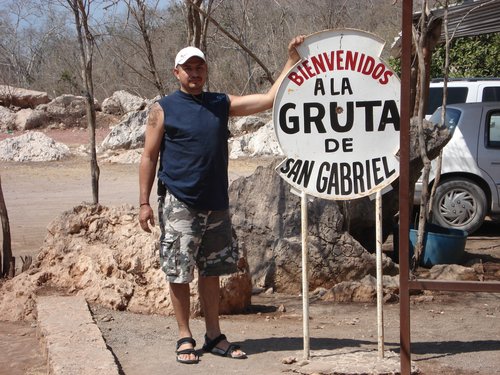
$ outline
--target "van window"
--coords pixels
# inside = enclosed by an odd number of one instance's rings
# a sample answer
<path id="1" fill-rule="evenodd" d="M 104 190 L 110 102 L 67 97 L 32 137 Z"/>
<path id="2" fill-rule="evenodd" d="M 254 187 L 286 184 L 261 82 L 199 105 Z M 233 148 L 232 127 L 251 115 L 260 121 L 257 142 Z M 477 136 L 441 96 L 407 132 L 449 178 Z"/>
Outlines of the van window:
<path id="1" fill-rule="evenodd" d="M 442 87 L 431 87 L 429 90 L 429 96 L 426 113 L 428 115 L 432 114 L 436 109 L 442 105 L 443 89 Z M 468 91 L 468 87 L 448 87 L 447 92 L 447 104 L 452 104 L 465 103 L 467 97 Z"/>
<path id="2" fill-rule="evenodd" d="M 488 147 L 495 148 L 500 148 L 500 111 L 496 111 L 489 114 L 488 129 L 488 138 L 487 143 Z"/>
<path id="3" fill-rule="evenodd" d="M 482 100 L 483 102 L 500 101 L 500 86 L 498 87 L 486 87 L 483 89 Z"/>
<path id="4" fill-rule="evenodd" d="M 448 108 L 446 109 L 445 120 L 445 125 L 453 132 L 458 123 L 459 120 L 461 115 L 461 111 L 457 109 L 453 108 Z M 437 125 L 441 123 L 441 115 L 442 111 L 441 109 L 434 112 L 434 113 L 429 120 L 432 123 Z"/>

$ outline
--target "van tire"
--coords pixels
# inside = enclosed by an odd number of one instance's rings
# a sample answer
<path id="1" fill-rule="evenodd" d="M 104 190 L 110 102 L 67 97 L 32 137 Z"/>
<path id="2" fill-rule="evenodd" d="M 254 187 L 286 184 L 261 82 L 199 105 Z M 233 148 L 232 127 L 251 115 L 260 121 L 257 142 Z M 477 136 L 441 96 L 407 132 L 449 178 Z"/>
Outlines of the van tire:
<path id="1" fill-rule="evenodd" d="M 487 200 L 484 192 L 479 186 L 469 179 L 461 178 L 443 180 L 437 188 L 434 200 L 432 221 L 437 224 L 445 227 L 465 230 L 470 234 L 477 230 L 483 223 L 486 215 Z"/>

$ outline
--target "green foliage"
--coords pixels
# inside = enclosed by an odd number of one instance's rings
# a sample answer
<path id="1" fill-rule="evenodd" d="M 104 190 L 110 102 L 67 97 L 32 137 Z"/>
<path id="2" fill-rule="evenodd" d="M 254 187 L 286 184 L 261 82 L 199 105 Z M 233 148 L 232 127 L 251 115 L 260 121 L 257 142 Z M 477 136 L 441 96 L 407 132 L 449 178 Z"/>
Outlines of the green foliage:
<path id="1" fill-rule="evenodd" d="M 500 33 L 493 33 L 472 37 L 466 37 L 454 39 L 450 44 L 449 69 L 449 78 L 474 77 L 500 77 L 500 63 L 498 59 L 500 55 Z M 437 47 L 433 55 L 431 67 L 431 78 L 443 77 L 443 73 L 445 50 L 444 44 Z"/>
<path id="2" fill-rule="evenodd" d="M 401 76 L 401 59 L 399 58 L 389 57 L 387 63 L 395 73 L 399 76 Z"/>
<path id="3" fill-rule="evenodd" d="M 454 39 L 450 44 L 450 50 L 449 63 L 450 67 L 449 74 L 449 78 L 478 77 L 500 77 L 500 62 L 498 58 L 500 55 L 500 33 L 492 33 L 473 37 L 466 37 Z M 431 69 L 431 78 L 440 78 L 444 76 L 444 68 L 445 48 L 443 43 L 437 47 L 432 56 Z M 399 58 L 389 57 L 388 62 L 389 66 L 399 75 L 401 74 L 401 62 Z"/>

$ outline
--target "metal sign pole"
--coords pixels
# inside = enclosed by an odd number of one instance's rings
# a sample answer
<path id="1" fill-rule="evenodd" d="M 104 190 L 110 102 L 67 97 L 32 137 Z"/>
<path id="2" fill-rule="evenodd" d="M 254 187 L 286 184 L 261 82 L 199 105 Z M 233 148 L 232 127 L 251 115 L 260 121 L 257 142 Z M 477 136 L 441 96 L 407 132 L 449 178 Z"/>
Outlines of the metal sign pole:
<path id="1" fill-rule="evenodd" d="M 382 195 L 380 190 L 376 192 L 376 260 L 377 290 L 377 316 L 378 338 L 378 355 L 379 359 L 384 359 L 384 334 L 383 311 L 383 283 L 382 260 Z"/>
<path id="2" fill-rule="evenodd" d="M 308 274 L 308 256 L 307 247 L 308 225 L 307 200 L 307 193 L 301 191 L 301 215 L 302 261 L 302 283 L 303 317 L 303 326 L 304 348 L 303 354 L 305 360 L 310 358 L 309 320 L 309 300 L 308 295 L 309 291 Z"/>

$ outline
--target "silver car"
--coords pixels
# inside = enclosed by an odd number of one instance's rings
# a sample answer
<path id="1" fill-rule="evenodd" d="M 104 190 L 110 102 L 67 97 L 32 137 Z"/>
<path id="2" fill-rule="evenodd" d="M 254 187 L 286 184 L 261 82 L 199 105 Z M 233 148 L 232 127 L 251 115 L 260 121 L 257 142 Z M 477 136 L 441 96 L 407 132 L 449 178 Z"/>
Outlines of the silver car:
<path id="1" fill-rule="evenodd" d="M 443 150 L 442 171 L 440 180 L 433 203 L 433 213 L 432 222 L 445 227 L 455 228 L 465 230 L 469 233 L 476 231 L 482 224 L 486 216 L 500 214 L 500 102 L 484 102 L 482 103 L 473 103 L 448 105 L 446 111 L 446 121 L 447 125 L 453 133 L 452 138 Z M 422 186 L 421 179 L 416 184 L 415 191 L 414 204 L 419 205 Z M 430 122 L 439 123 L 441 116 L 441 107 L 430 118 Z M 434 181 L 434 175 L 431 171 L 430 186 Z M 433 171 L 435 167 L 435 161 L 432 161 Z"/>

